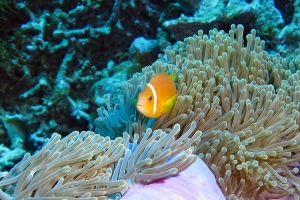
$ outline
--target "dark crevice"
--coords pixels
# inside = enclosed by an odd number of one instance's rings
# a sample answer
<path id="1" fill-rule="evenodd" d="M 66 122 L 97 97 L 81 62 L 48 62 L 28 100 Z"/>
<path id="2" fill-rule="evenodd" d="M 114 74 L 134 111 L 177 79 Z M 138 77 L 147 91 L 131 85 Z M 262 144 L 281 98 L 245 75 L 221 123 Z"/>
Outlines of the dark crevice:
<path id="1" fill-rule="evenodd" d="M 295 0 L 284 0 L 286 1 L 280 0 L 275 0 L 275 6 L 281 13 L 286 24 L 290 24 L 292 22 L 295 10 L 294 5 Z"/>

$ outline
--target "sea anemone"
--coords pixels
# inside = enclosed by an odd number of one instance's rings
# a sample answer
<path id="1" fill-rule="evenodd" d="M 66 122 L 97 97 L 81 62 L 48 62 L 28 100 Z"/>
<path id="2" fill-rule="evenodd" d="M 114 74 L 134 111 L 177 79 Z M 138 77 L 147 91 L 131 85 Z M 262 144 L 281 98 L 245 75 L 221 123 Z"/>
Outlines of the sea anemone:
<path id="1" fill-rule="evenodd" d="M 129 133 L 133 130 L 143 131 L 146 127 L 150 127 L 154 130 L 158 129 L 167 130 L 175 124 L 180 124 L 183 133 L 190 128 L 192 122 L 196 122 L 196 127 L 194 131 L 202 131 L 201 139 L 197 140 L 193 145 L 195 149 L 194 153 L 204 160 L 215 176 L 219 185 L 226 197 L 230 199 L 277 198 L 292 196 L 296 198 L 299 193 L 299 179 L 296 175 L 300 169 L 289 166 L 300 161 L 299 152 L 299 108 L 300 92 L 299 83 L 300 71 L 298 71 L 300 60 L 299 51 L 297 57 L 289 62 L 277 54 L 271 55 L 264 50 L 264 41 L 257 37 L 255 29 L 243 39 L 243 33 L 244 27 L 232 25 L 228 34 L 223 31 L 211 30 L 207 36 L 200 30 L 197 35 L 187 38 L 182 42 L 178 42 L 176 46 L 167 48 L 164 55 L 159 55 L 159 59 L 150 66 L 143 68 L 142 73 L 135 74 L 132 79 L 124 83 L 124 95 L 120 94 L 114 103 L 115 107 L 112 109 L 110 100 L 107 99 L 107 109 L 102 108 L 98 110 L 100 117 L 96 120 L 98 124 L 98 132 L 102 134 L 118 135 L 120 131 L 126 129 Z M 142 117 L 129 103 L 131 97 L 136 97 L 153 75 L 162 72 L 178 74 L 178 96 L 176 104 L 171 113 L 162 116 L 156 121 Z"/>

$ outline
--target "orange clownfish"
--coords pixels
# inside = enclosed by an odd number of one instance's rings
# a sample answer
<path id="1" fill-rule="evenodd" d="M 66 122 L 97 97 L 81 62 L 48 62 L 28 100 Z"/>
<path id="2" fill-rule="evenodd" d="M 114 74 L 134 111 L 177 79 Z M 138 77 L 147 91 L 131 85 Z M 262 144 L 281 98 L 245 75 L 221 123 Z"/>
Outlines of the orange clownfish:
<path id="1" fill-rule="evenodd" d="M 176 90 L 176 86 L 174 82 L 176 78 L 176 74 L 169 75 L 164 73 L 161 73 L 154 75 L 143 91 L 139 94 L 138 99 L 137 106 L 137 110 L 145 116 L 151 118 L 159 118 L 162 114 L 169 113 L 173 107 L 177 96 Z"/>

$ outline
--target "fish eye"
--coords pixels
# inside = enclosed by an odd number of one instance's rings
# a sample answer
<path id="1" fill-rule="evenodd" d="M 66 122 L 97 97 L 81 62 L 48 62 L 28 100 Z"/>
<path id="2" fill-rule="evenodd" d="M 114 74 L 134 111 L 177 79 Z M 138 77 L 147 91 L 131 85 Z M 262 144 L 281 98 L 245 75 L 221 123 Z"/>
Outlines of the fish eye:
<path id="1" fill-rule="evenodd" d="M 148 99 L 150 102 L 152 100 L 152 96 L 149 96 Z"/>

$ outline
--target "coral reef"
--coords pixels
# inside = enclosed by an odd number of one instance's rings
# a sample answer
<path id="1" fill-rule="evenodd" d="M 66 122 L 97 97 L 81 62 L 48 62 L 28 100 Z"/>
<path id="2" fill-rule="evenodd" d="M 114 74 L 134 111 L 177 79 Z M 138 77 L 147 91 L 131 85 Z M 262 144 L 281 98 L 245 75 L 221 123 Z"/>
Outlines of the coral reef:
<path id="1" fill-rule="evenodd" d="M 299 72 L 298 68 L 300 56 L 299 51 L 297 57 L 289 62 L 277 54 L 272 56 L 263 50 L 265 42 L 256 36 L 255 29 L 246 35 L 246 41 L 243 40 L 244 27 L 232 25 L 229 33 L 212 29 L 207 36 L 200 30 L 197 35 L 187 38 L 172 48 L 168 47 L 163 55 L 159 55 L 159 59 L 150 66 L 143 68 L 142 73 L 136 73 L 132 78 L 122 84 L 124 88 L 112 103 L 108 96 L 105 101 L 108 108 L 101 107 L 97 110 L 100 116 L 96 121 L 98 135 L 92 132 L 74 132 L 60 140 L 60 135 L 54 133 L 40 151 L 34 155 L 26 154 L 21 162 L 8 172 L 2 172 L 0 184 L 5 191 L 0 191 L 1 198 L 6 199 L 12 198 L 21 199 L 28 197 L 45 197 L 52 195 L 59 197 L 112 197 L 109 195 L 122 195 L 124 191 L 138 183 L 145 184 L 182 171 L 196 161 L 198 155 L 204 161 L 214 174 L 223 193 L 228 199 L 281 198 L 289 196 L 297 198 L 299 194 L 298 185 L 299 179 L 296 175 L 299 171 L 297 164 L 300 160 L 299 153 L 299 107 L 300 103 L 299 88 Z M 177 101 L 171 113 L 162 116 L 156 120 L 143 117 L 130 102 L 144 87 L 154 74 L 163 72 L 178 73 L 178 96 Z M 172 155 L 177 157 L 166 162 Z M 115 140 L 109 139 L 106 135 L 111 135 Z M 13 183 L 16 183 L 16 187 L 11 187 Z"/>
<path id="2" fill-rule="evenodd" d="M 191 13 L 183 13 L 179 18 L 175 19 L 165 20 L 163 23 L 163 27 L 168 31 L 172 31 L 176 40 L 181 40 L 188 36 L 193 34 L 200 29 L 206 32 L 214 28 L 225 30 L 233 23 L 239 23 L 244 25 L 246 30 L 254 28 L 258 31 L 258 34 L 266 41 L 268 51 L 274 51 L 290 58 L 295 57 L 294 50 L 299 47 L 299 18 L 300 14 L 299 9 L 299 0 L 294 0 L 283 3 L 282 1 L 275 0 L 227 0 L 223 1 L 213 0 L 204 0 L 199 2 L 199 4 L 192 4 L 193 1 L 186 1 L 189 9 L 194 11 Z"/>
<path id="3" fill-rule="evenodd" d="M 94 117 L 96 108 L 106 104 L 103 95 L 114 96 L 115 92 L 122 87 L 121 82 L 126 80 L 137 71 L 141 71 L 142 66 L 151 64 L 155 59 L 158 49 L 163 50 L 172 43 L 193 34 L 200 28 L 206 31 L 212 28 L 228 29 L 230 23 L 243 23 L 246 29 L 257 28 L 259 34 L 267 43 L 267 48 L 288 55 L 292 58 L 294 50 L 299 42 L 298 34 L 299 0 L 290 1 L 284 5 L 278 1 L 216 1 L 164 1 L 159 3 L 154 1 L 130 1 L 126 2 L 118 1 L 109 2 L 103 1 L 68 0 L 42 3 L 30 0 L 25 2 L 1 0 L 0 33 L 0 48 L 2 54 L 0 60 L 0 79 L 1 83 L 0 94 L 6 97 L 1 99 L 1 115 L 21 115 L 25 118 L 30 132 L 36 136 L 25 142 L 32 143 L 32 147 L 25 150 L 34 151 L 41 146 L 40 142 L 36 142 L 34 138 L 48 137 L 53 131 L 60 131 L 64 136 L 74 129 L 81 130 L 92 129 L 94 125 Z M 154 44 L 153 51 L 144 51 L 140 48 L 130 48 L 130 46 L 142 47 L 141 40 L 138 44 L 133 41 L 141 36 Z M 268 11 L 263 11 L 266 6 Z"/>
<path id="4" fill-rule="evenodd" d="M 297 154 L 296 150 L 290 151 L 288 147 L 293 146 L 293 134 L 297 134 L 299 121 L 298 117 L 299 63 L 299 51 L 294 52 L 299 46 L 299 32 L 300 0 L 292 0 L 285 2 L 278 0 L 227 0 L 221 1 L 213 0 L 145 1 L 135 1 L 67 0 L 40 2 L 31 0 L 23 1 L 0 0 L 0 110 L 1 119 L 0 128 L 0 137 L 1 150 L 0 171 L 8 169 L 22 159 L 23 154 L 27 151 L 32 153 L 41 148 L 47 137 L 56 131 L 65 136 L 74 130 L 92 130 L 96 127 L 96 132 L 112 138 L 121 137 L 125 129 L 133 140 L 133 133 L 139 133 L 147 128 L 169 128 L 178 122 L 184 130 L 195 119 L 199 124 L 198 128 L 208 135 L 214 125 L 220 125 L 208 138 L 208 143 L 201 143 L 197 152 L 210 167 L 216 165 L 217 159 L 209 159 L 215 152 L 226 148 L 221 140 L 231 140 L 238 135 L 242 147 L 234 155 L 233 165 L 245 167 L 245 163 L 256 160 L 256 155 L 251 148 L 259 148 L 262 152 L 269 148 L 255 142 L 270 134 L 282 132 L 287 135 L 281 137 L 292 142 L 279 153 L 280 147 L 265 154 L 275 160 L 279 154 L 291 158 L 296 156 L 288 156 L 290 152 Z M 139 93 L 154 74 L 163 71 L 181 73 L 178 82 L 180 94 L 177 107 L 174 112 L 157 120 L 144 118 L 136 110 L 131 101 Z M 232 170 L 232 176 L 225 178 L 227 171 L 215 169 L 214 174 L 219 173 L 218 179 L 228 181 L 239 172 L 229 169 L 230 161 L 222 161 L 223 169 Z M 249 36 L 240 35 L 236 28 L 229 29 L 231 23 L 243 23 L 246 33 L 255 28 Z M 263 169 L 271 184 L 275 184 L 262 159 L 258 159 L 259 172 Z M 166 51 L 152 67 L 144 68 L 142 73 L 146 76 L 132 74 L 154 62 L 159 51 Z M 250 180 L 252 190 L 271 190 L 265 180 L 257 182 L 264 185 L 255 189 L 252 184 L 256 181 Z M 249 130 L 257 130 L 255 140 L 246 146 Z M 209 33 L 209 37 L 201 34 L 192 36 L 200 29 Z M 217 34 L 213 28 L 229 31 L 230 40 L 224 31 Z M 231 192 L 238 196 L 237 192 L 223 187 L 227 196 Z M 185 38 L 184 42 L 177 42 L 173 48 L 167 46 Z M 278 171 L 281 165 L 269 164 Z M 12 133 L 19 135 L 18 140 L 14 141 Z M 283 188 L 287 188 L 286 183 L 277 182 Z M 220 144 L 210 144 L 214 140 L 220 140 Z M 232 148 L 238 143 L 233 142 L 228 145 Z M 256 39 L 256 35 L 260 36 L 265 42 Z M 246 160 L 235 163 L 238 157 L 242 159 Z M 151 47 L 151 51 L 144 51 L 145 47 Z M 13 124 L 7 125 L 8 119 L 12 120 Z M 270 116 L 275 119 L 266 122 Z M 280 138 L 271 142 L 281 142 Z M 270 140 L 263 145 L 271 145 Z M 243 40 L 250 43 L 244 46 Z M 262 112 L 267 105 L 269 110 Z M 94 122 L 97 113 L 100 117 Z M 281 170 L 278 175 L 285 175 Z M 196 74 L 195 70 L 204 72 Z M 216 118 L 209 121 L 210 116 Z M 228 131 L 232 136 L 228 139 Z M 243 121 L 244 116 L 249 121 Z M 188 107 L 190 103 L 195 107 Z M 215 120 L 215 124 L 208 124 Z M 232 35 L 237 34 L 237 39 Z"/>
<path id="5" fill-rule="evenodd" d="M 62 135 L 66 135 L 73 130 L 79 130 L 93 129 L 96 108 L 106 103 L 103 95 L 113 96 L 116 90 L 122 88 L 122 82 L 128 79 L 135 71 L 140 71 L 142 66 L 150 64 L 155 60 L 159 49 L 156 37 L 156 28 L 160 18 L 171 18 L 176 15 L 170 13 L 166 15 L 160 7 L 146 1 L 137 2 L 131 1 L 126 2 L 118 1 L 91 1 L 79 0 L 71 1 L 67 0 L 42 3 L 30 0 L 26 1 L 13 1 L 1 0 L 0 33 L 0 95 L 6 97 L 0 99 L 1 106 L 0 111 L 1 116 L 8 115 L 13 116 L 20 115 L 24 118 L 30 133 L 35 137 L 26 137 L 24 141 L 32 144 L 25 147 L 26 151 L 34 151 L 40 148 L 42 138 L 49 137 L 52 132 L 59 131 Z M 129 48 L 136 38 L 142 36 L 154 45 L 152 51 L 139 52 L 140 48 Z M 163 37 L 160 41 L 160 46 L 169 44 Z M 0 168 L 5 167 L 6 163 L 0 163 Z M 0 139 L 1 143 L 6 144 L 5 139 Z M 161 36 L 167 36 L 161 30 Z M 5 130 L 2 123 L 0 128 Z M 139 43 L 131 46 L 137 47 Z"/>

